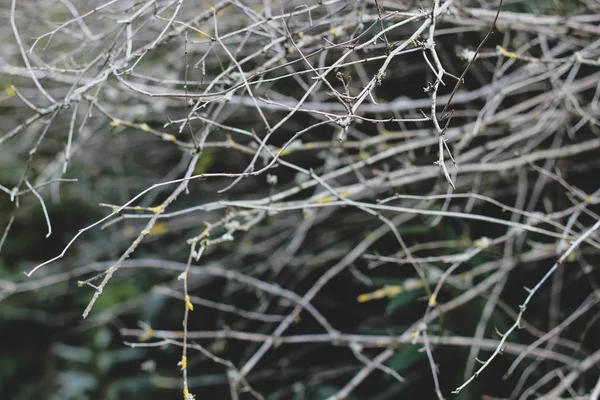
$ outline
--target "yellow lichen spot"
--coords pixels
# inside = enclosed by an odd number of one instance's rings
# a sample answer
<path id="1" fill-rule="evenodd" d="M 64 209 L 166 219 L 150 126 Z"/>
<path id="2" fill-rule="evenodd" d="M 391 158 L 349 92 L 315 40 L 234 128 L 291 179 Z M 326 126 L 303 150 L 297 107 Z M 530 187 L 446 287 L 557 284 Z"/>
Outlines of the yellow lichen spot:
<path id="1" fill-rule="evenodd" d="M 488 238 L 487 237 L 483 237 L 474 242 L 474 246 L 478 248 L 484 249 L 488 249 L 490 246 L 490 242 Z"/>
<path id="2" fill-rule="evenodd" d="M 497 49 L 503 56 L 510 58 L 517 58 L 517 54 L 516 53 L 507 51 L 505 48 L 499 45 L 498 44 Z"/>
<path id="3" fill-rule="evenodd" d="M 591 195 L 589 194 L 585 194 L 584 199 L 586 203 L 591 204 L 593 201 L 593 199 Z"/>
<path id="4" fill-rule="evenodd" d="M 383 289 L 384 292 L 387 297 L 390 298 L 402 293 L 403 289 L 402 286 L 398 285 L 385 285 Z"/>
<path id="5" fill-rule="evenodd" d="M 337 32 L 337 29 L 334 27 L 333 27 L 329 29 L 328 32 L 331 35 L 335 36 Z"/>
<path id="6" fill-rule="evenodd" d="M 359 303 L 363 303 L 371 300 L 371 295 L 368 293 L 364 293 L 357 296 L 357 300 Z"/>
<path id="7" fill-rule="evenodd" d="M 139 125 L 139 129 L 140 129 L 145 132 L 149 132 L 150 131 L 150 127 L 145 123 L 143 123 Z"/>
<path id="8" fill-rule="evenodd" d="M 353 194 L 352 193 L 351 191 L 345 191 L 341 193 L 340 192 L 340 197 L 345 198 Z"/>
<path id="9" fill-rule="evenodd" d="M 428 303 L 430 307 L 435 307 L 437 304 L 437 299 L 435 294 L 432 294 L 429 298 L 429 299 Z"/>
<path id="10" fill-rule="evenodd" d="M 367 235 L 367 239 L 373 243 L 377 240 L 377 236 L 373 233 L 371 231 L 371 233 Z"/>
<path id="11" fill-rule="evenodd" d="M 145 323 L 142 323 L 143 333 L 139 336 L 139 340 L 141 341 L 145 341 L 151 339 L 154 335 L 154 331 L 149 324 Z"/>
<path id="12" fill-rule="evenodd" d="M 187 357 L 185 356 L 183 356 L 178 364 L 179 367 L 180 365 L 181 369 L 183 369 L 187 368 Z"/>
<path id="13" fill-rule="evenodd" d="M 167 223 L 157 223 L 151 228 L 150 233 L 153 235 L 159 235 L 168 232 L 168 227 Z"/>
<path id="14" fill-rule="evenodd" d="M 146 236 L 150 235 L 150 230 L 146 229 L 141 232 L 142 236 Z"/>
<path id="15" fill-rule="evenodd" d="M 230 145 L 234 145 L 237 143 L 230 137 L 228 137 L 226 143 Z"/>
<path id="16" fill-rule="evenodd" d="M 119 207 L 117 206 L 112 206 L 112 211 L 113 213 L 118 211 L 119 209 Z"/>
<path id="17" fill-rule="evenodd" d="M 190 300 L 190 296 L 188 295 L 186 295 L 185 298 L 185 306 L 186 310 L 191 311 L 193 311 L 194 307 Z"/>
<path id="18" fill-rule="evenodd" d="M 387 294 L 386 289 L 386 287 L 382 288 L 384 289 L 379 289 L 369 293 L 360 294 L 357 298 L 358 302 L 362 303 L 373 300 L 385 298 Z"/>
<path id="19" fill-rule="evenodd" d="M 411 332 L 410 336 L 412 339 L 416 339 L 418 335 L 418 333 L 416 332 Z"/>
<path id="20" fill-rule="evenodd" d="M 298 31 L 298 37 L 301 38 L 304 36 L 304 32 L 300 31 L 299 33 Z"/>
<path id="21" fill-rule="evenodd" d="M 307 148 L 312 148 L 314 147 L 314 143 L 312 142 L 307 142 L 303 145 Z"/>
<path id="22" fill-rule="evenodd" d="M 160 206 L 150 207 L 148 209 L 149 211 L 155 213 L 162 213 L 163 209 L 164 211 L 164 206 L 162 205 L 158 205 Z"/>
<path id="23" fill-rule="evenodd" d="M 4 91 L 7 96 L 12 97 L 16 96 L 16 91 L 13 85 L 6 87 Z"/>
<path id="24" fill-rule="evenodd" d="M 424 285 L 423 281 L 420 279 L 418 279 L 409 278 L 404 281 L 404 285 L 403 286 L 405 290 L 413 290 L 418 289 L 423 287 Z"/>
<path id="25" fill-rule="evenodd" d="M 365 151 L 361 151 L 359 154 L 359 159 L 364 160 L 366 160 L 369 156 L 370 158 L 370 153 L 369 153 Z"/>
<path id="26" fill-rule="evenodd" d="M 115 128 L 121 125 L 123 121 L 117 118 L 114 119 L 109 123 L 110 127 Z"/>
<path id="27" fill-rule="evenodd" d="M 576 256 L 574 252 L 572 252 L 568 255 L 567 260 L 569 262 L 575 262 L 576 260 Z"/>
<path id="28" fill-rule="evenodd" d="M 176 141 L 176 137 L 175 136 L 171 134 L 166 134 L 166 133 L 162 135 L 162 139 L 166 141 L 174 142 Z"/>
<path id="29" fill-rule="evenodd" d="M 333 200 L 331 196 L 325 196 L 320 198 L 319 198 L 315 200 L 315 203 L 319 204 L 326 203 L 334 201 Z"/>
<path id="30" fill-rule="evenodd" d="M 137 211 L 143 210 L 142 209 L 142 207 L 140 206 L 136 206 L 133 208 Z"/>

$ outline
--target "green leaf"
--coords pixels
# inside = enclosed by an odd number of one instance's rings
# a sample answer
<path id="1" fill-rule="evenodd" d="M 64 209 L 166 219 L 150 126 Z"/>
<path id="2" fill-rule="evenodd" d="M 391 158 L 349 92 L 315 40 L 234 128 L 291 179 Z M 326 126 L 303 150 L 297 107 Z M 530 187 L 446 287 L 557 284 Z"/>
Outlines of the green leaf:
<path id="1" fill-rule="evenodd" d="M 422 290 L 411 290 L 399 294 L 393 297 L 389 300 L 385 310 L 386 315 L 391 315 L 394 311 L 407 305 L 411 304 L 420 296 L 422 296 Z"/>
<path id="2" fill-rule="evenodd" d="M 405 348 L 397 353 L 387 362 L 387 366 L 401 374 L 406 371 L 411 367 L 418 361 L 425 357 L 425 352 L 419 352 L 419 346 L 415 345 L 410 345 Z"/>
<path id="3" fill-rule="evenodd" d="M 422 234 L 430 233 L 432 228 L 427 225 L 423 224 L 415 224 L 413 225 L 403 225 L 399 227 L 398 226 L 398 230 L 399 234 L 403 235 Z"/>
<path id="4" fill-rule="evenodd" d="M 372 284 L 371 287 L 379 288 L 385 285 L 402 285 L 406 279 L 402 278 L 395 278 L 384 276 L 375 276 L 370 278 Z"/>
<path id="5" fill-rule="evenodd" d="M 317 389 L 312 397 L 309 397 L 309 399 L 314 400 L 325 400 L 339 392 L 340 388 L 335 387 L 327 385 L 323 385 Z M 356 396 L 350 395 L 344 398 L 350 400 L 357 400 Z"/>

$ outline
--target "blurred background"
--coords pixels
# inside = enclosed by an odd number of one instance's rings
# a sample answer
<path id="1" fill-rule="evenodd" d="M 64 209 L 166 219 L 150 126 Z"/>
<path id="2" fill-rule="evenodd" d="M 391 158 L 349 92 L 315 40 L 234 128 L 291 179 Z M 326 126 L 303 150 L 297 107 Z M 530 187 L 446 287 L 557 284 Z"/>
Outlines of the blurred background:
<path id="1" fill-rule="evenodd" d="M 0 3 L 0 396 L 4 399 L 267 399 L 271 400 L 500 399 L 568 398 L 598 399 L 600 366 L 598 184 L 600 137 L 600 6 L 596 0 L 502 1 L 481 0 L 389 1 L 230 0 L 213 3 L 169 0 L 128 1 L 11 0 Z"/>

